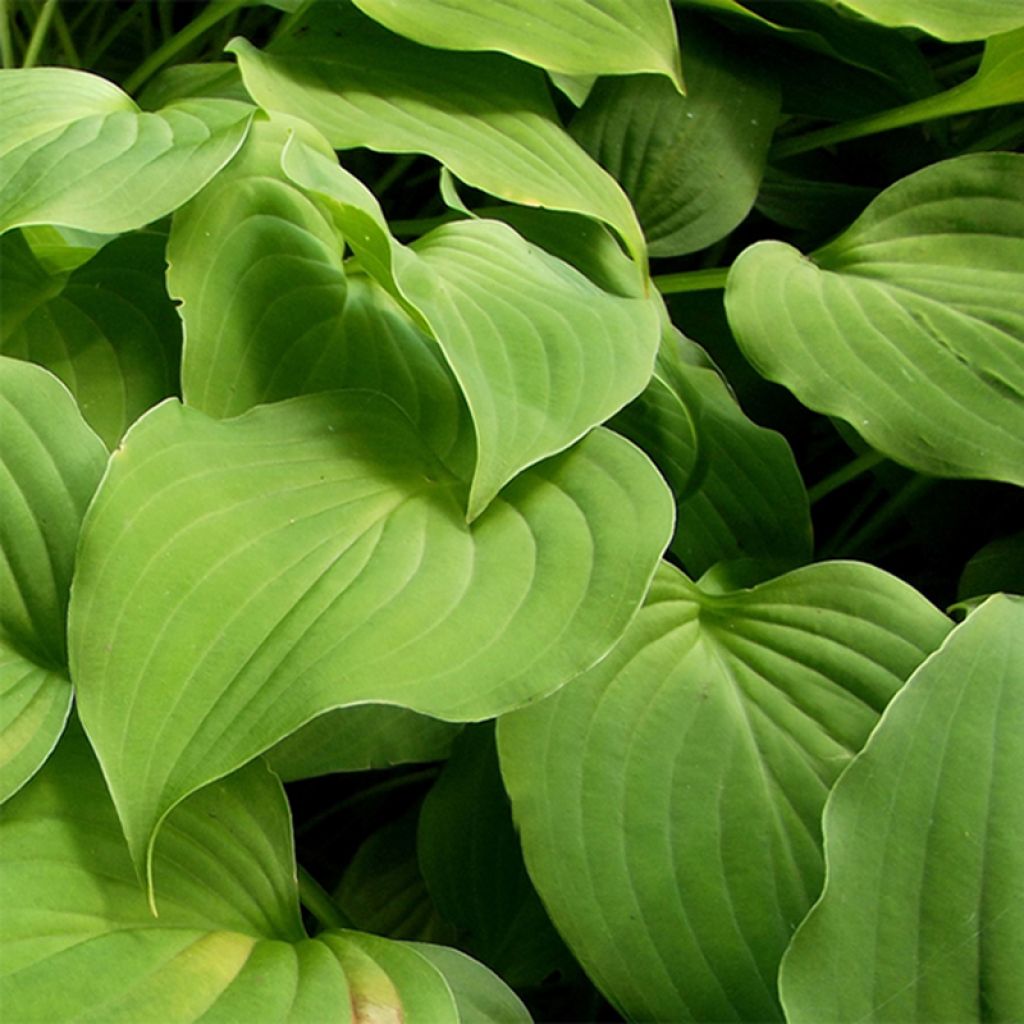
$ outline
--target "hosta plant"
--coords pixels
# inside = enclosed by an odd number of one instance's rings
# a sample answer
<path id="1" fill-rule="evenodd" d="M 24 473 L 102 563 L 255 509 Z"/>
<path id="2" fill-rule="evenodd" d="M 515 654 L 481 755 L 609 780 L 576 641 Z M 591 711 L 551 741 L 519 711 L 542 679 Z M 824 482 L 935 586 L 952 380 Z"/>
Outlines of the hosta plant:
<path id="1" fill-rule="evenodd" d="M 5 1021 L 250 1022 L 792 1021 L 1011 1021 L 1024 1013 L 1024 292 L 1024 8 L 1012 0 L 267 0 L 0 0 L 0 1013 Z"/>

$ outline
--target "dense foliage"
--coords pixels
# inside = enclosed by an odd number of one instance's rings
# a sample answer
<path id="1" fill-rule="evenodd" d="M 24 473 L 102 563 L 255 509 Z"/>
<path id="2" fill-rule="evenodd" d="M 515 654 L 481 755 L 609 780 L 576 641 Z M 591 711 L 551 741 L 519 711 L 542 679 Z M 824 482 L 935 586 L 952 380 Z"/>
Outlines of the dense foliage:
<path id="1" fill-rule="evenodd" d="M 495 0 L 0 0 L 0 1014 L 6 1022 L 517 1022 L 530 1020 L 750 1021 L 1007 1021 L 1024 1019 L 1024 590 L 1024 64 L 1024 7 L 1012 0 Z"/>

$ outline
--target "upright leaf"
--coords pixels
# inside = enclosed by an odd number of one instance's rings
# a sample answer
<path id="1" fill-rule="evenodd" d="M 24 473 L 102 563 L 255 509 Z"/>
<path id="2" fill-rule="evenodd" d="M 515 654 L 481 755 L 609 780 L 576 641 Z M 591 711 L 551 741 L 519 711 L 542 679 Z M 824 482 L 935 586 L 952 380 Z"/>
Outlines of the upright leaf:
<path id="1" fill-rule="evenodd" d="M 385 396 L 355 390 L 315 395 L 257 408 L 234 420 L 218 421 L 169 401 L 143 417 L 127 434 L 89 511 L 79 557 L 70 618 L 71 666 L 83 722 L 95 746 L 140 868 L 162 816 L 188 793 L 242 764 L 326 710 L 360 703 L 385 702 L 456 722 L 488 717 L 551 691 L 600 658 L 616 640 L 639 604 L 671 530 L 671 499 L 650 463 L 626 441 L 597 430 L 574 448 L 523 473 L 470 528 L 463 514 L 465 488 L 425 446 L 412 422 Z"/>
<path id="2" fill-rule="evenodd" d="M 114 84 L 86 72 L 64 68 L 0 70 L 0 233 L 18 225 L 56 224 L 103 232 L 120 232 L 142 227 L 169 213 L 189 199 L 229 160 L 243 142 L 253 107 L 233 100 L 199 99 L 176 102 L 155 113 L 141 112 L 134 102 Z"/>
<path id="3" fill-rule="evenodd" d="M 754 203 L 779 111 L 779 91 L 769 71 L 749 53 L 728 44 L 705 26 L 685 23 L 687 95 L 683 97 L 662 78 L 604 79 L 597 84 L 571 126 L 574 137 L 618 180 L 632 200 L 653 256 L 672 256 L 699 250 L 725 236 L 744 219 Z"/>
<path id="4" fill-rule="evenodd" d="M 27 363 L 0 357 L 0 569 L 0 802 L 21 787 L 42 764 L 58 740 L 71 705 L 72 693 L 66 670 L 66 614 L 81 520 L 107 462 L 103 444 L 84 422 L 70 394 L 49 372 Z"/>
<path id="5" fill-rule="evenodd" d="M 461 50 L 497 50 L 566 75 L 610 75 L 648 72 L 666 75 L 677 88 L 682 88 L 675 29 L 669 0 L 513 0 L 420 0 L 414 5 L 395 0 L 354 0 L 358 8 L 390 29 L 427 46 Z"/>
<path id="6" fill-rule="evenodd" d="M 59 377 L 74 395 L 88 424 L 113 449 L 129 425 L 143 412 L 177 390 L 182 331 L 164 284 L 166 238 L 159 234 L 134 233 L 114 239 L 70 275 L 56 274 L 46 302 L 41 302 L 11 331 L 0 331 L 0 352 L 39 363 Z M 0 273 L 5 273 L 11 261 L 0 251 Z M 21 260 L 35 260 L 22 252 Z"/>
<path id="7" fill-rule="evenodd" d="M 1024 742 L 1024 600 L 997 595 L 973 613 L 917 671 L 895 700 L 863 751 L 839 781 L 826 807 L 824 825 L 828 879 L 823 895 L 797 933 L 783 963 L 779 986 L 789 1022 L 1018 1020 L 1024 1012 L 1024 974 L 1020 971 L 1024 928 Z"/>
<path id="8" fill-rule="evenodd" d="M 857 563 L 823 563 L 798 570 L 749 590 L 722 592 L 710 575 L 697 586 L 668 565 L 657 576 L 646 604 L 611 654 L 591 671 L 540 704 L 502 717 L 498 730 L 501 765 L 531 876 L 558 929 L 595 983 L 628 1019 L 673 1021 L 782 1020 L 774 986 L 778 964 L 793 931 L 818 894 L 823 875 L 819 818 L 830 786 L 870 733 L 885 705 L 921 660 L 939 645 L 951 623 L 911 588 L 879 570 Z"/>
<path id="9" fill-rule="evenodd" d="M 1024 155 L 990 152 L 937 163 L 904 179 L 882 193 L 844 234 L 808 259 L 784 243 L 765 241 L 749 247 L 732 266 L 726 294 L 727 314 L 743 350 L 765 376 L 788 386 L 808 407 L 847 419 L 872 447 L 915 469 L 935 475 L 989 478 L 1024 484 L 1024 306 L 1018 301 L 1024 284 Z"/>
<path id="10" fill-rule="evenodd" d="M 302 22 L 263 52 L 239 38 L 227 47 L 238 59 L 246 87 L 262 107 L 299 116 L 318 128 L 337 150 L 363 146 L 383 152 L 423 153 L 435 157 L 466 183 L 514 202 L 582 213 L 614 226 L 639 262 L 643 262 L 644 240 L 630 203 L 616 183 L 560 128 L 543 73 L 500 54 L 469 54 L 425 48 L 388 32 L 346 4 L 316 4 Z"/>
<path id="11" fill-rule="evenodd" d="M 288 809 L 279 781 L 257 763 L 197 794 L 169 820 L 155 864 L 160 916 L 153 916 L 140 889 L 112 805 L 88 743 L 75 726 L 40 775 L 4 808 L 0 822 L 0 877 L 4 906 L 0 921 L 0 1003 L 26 1024 L 54 1024 L 71 1020 L 209 1022 L 352 1022 L 372 1019 L 444 1024 L 460 1024 L 462 1000 L 488 1000 L 503 1012 L 474 1018 L 485 1022 L 526 1021 L 525 1011 L 498 979 L 477 964 L 468 984 L 461 981 L 465 958 L 453 952 L 454 964 L 430 948 L 401 944 L 358 933 L 332 930 L 307 939 L 299 919 Z"/>

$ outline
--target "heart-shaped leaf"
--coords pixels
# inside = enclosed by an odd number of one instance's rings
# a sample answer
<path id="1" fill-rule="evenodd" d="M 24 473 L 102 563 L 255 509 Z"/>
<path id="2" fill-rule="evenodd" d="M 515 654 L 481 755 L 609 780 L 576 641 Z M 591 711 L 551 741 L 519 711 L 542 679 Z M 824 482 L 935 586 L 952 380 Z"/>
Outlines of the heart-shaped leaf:
<path id="1" fill-rule="evenodd" d="M 1001 0 L 943 0 L 937 3 L 933 0 L 841 0 L 843 6 L 866 18 L 887 26 L 903 28 L 916 28 L 945 41 L 958 42 L 981 39 L 1024 26 L 1024 12 L 1018 4 Z"/>
<path id="2" fill-rule="evenodd" d="M 640 603 L 671 529 L 671 499 L 657 473 L 636 449 L 608 431 L 595 431 L 575 447 L 519 476 L 470 528 L 464 521 L 465 488 L 424 445 L 411 421 L 387 397 L 356 390 L 316 395 L 258 408 L 238 418 L 220 422 L 169 401 L 146 415 L 127 434 L 90 509 L 81 545 L 70 614 L 71 666 L 83 721 L 97 752 L 139 865 L 162 816 L 186 794 L 240 765 L 326 710 L 358 703 L 389 703 L 454 721 L 489 717 L 553 690 L 605 654 Z"/>
<path id="3" fill-rule="evenodd" d="M 675 29 L 668 0 L 514 0 L 418 0 L 414 5 L 395 0 L 354 0 L 360 9 L 393 31 L 427 46 L 460 50 L 497 50 L 566 75 L 609 75 L 648 72 L 666 75 L 681 91 L 682 87 Z"/>
<path id="4" fill-rule="evenodd" d="M 606 419 L 642 390 L 650 375 L 658 343 L 659 309 L 655 298 L 637 298 L 607 293 L 575 268 L 528 243 L 502 222 L 478 220 L 446 225 L 424 236 L 411 249 L 399 245 L 390 235 L 376 201 L 355 178 L 309 146 L 291 145 L 284 158 L 288 176 L 333 204 L 339 224 L 365 267 L 402 302 L 438 342 L 466 398 L 476 433 L 476 464 L 467 507 L 470 521 L 480 514 L 503 486 L 525 467 L 561 450 Z"/>
<path id="5" fill-rule="evenodd" d="M 641 1020 L 781 1020 L 774 984 L 778 965 L 794 929 L 816 898 L 823 877 L 819 817 L 831 784 L 865 740 L 887 702 L 922 659 L 940 644 L 951 623 L 911 588 L 873 567 L 852 563 L 822 563 L 795 571 L 747 591 L 721 592 L 707 576 L 698 587 L 668 565 L 657 576 L 645 606 L 611 654 L 583 677 L 536 706 L 502 717 L 498 730 L 501 765 L 531 876 L 558 929 L 593 980 L 625 1016 Z"/>
<path id="6" fill-rule="evenodd" d="M 687 59 L 687 96 L 682 96 L 663 78 L 604 79 L 595 86 L 571 127 L 573 136 L 618 180 L 633 201 L 652 256 L 672 256 L 700 250 L 728 234 L 744 219 L 754 203 L 779 110 L 779 90 L 768 70 L 750 55 L 694 22 L 683 25 Z"/>
<path id="7" fill-rule="evenodd" d="M 39 303 L 12 330 L 0 332 L 0 349 L 3 353 L 43 365 L 62 380 L 76 398 L 84 418 L 111 449 L 138 415 L 177 390 L 181 342 L 181 327 L 163 284 L 165 237 L 158 234 L 127 234 L 110 242 L 70 275 L 54 275 L 45 301 Z M 0 252 L 0 275 L 17 259 L 21 263 L 36 261 L 25 249 L 16 254 L 9 245 Z"/>
<path id="8" fill-rule="evenodd" d="M 171 212 L 197 192 L 228 161 L 242 143 L 254 109 L 237 101 L 213 99 L 184 100 L 155 113 L 142 113 L 133 101 L 114 84 L 85 72 L 63 68 L 0 70 L 0 232 L 25 224 L 56 224 L 103 232 L 121 232 L 139 228 Z"/>
<path id="9" fill-rule="evenodd" d="M 0 873 L 4 910 L 0 918 L 0 1003 L 23 1024 L 50 1024 L 88 1019 L 110 1021 L 236 1022 L 401 1020 L 426 1024 L 528 1021 L 522 1006 L 495 976 L 456 952 L 398 943 L 368 935 L 332 930 L 307 939 L 299 918 L 288 808 L 278 779 L 257 763 L 202 791 L 174 813 L 164 832 L 155 866 L 159 891 L 159 917 L 152 915 L 140 888 L 108 794 L 88 743 L 75 725 L 41 773 L 4 808 L 0 820 Z M 492 1002 L 498 1011 L 466 1016 L 463 1007 Z"/>
<path id="10" fill-rule="evenodd" d="M 0 357 L 0 549 L 0 801 L 11 795 L 38 769 L 58 740 L 71 705 L 71 687 L 65 671 L 66 652 L 65 625 L 69 591 L 81 521 L 107 462 L 103 444 L 85 423 L 69 392 L 49 372 L 26 362 Z"/>
<path id="11" fill-rule="evenodd" d="M 1024 1012 L 1024 974 L 1020 971 L 1024 934 L 1024 799 L 1024 600 L 997 595 L 976 610 L 916 672 L 893 703 L 866 746 L 834 788 L 825 811 L 824 828 L 828 878 L 823 896 L 799 929 L 783 963 L 779 986 L 789 1022 L 1015 1020 Z"/>
<path id="12" fill-rule="evenodd" d="M 304 20 L 264 52 L 237 38 L 227 48 L 237 56 L 247 89 L 264 109 L 292 114 L 317 127 L 337 150 L 363 146 L 379 151 L 425 153 L 439 160 L 464 182 L 514 202 L 582 213 L 607 222 L 618 231 L 639 263 L 644 261 L 644 239 L 629 201 L 614 180 L 580 148 L 560 126 L 542 72 L 499 54 L 460 53 L 426 48 L 387 31 L 347 4 L 315 4 Z"/>
<path id="13" fill-rule="evenodd" d="M 1024 156 L 1006 152 L 966 156 L 930 166 L 893 185 L 878 197 L 845 233 L 809 259 L 782 242 L 758 242 L 741 254 L 730 272 L 726 296 L 728 318 L 744 351 L 765 376 L 788 386 L 806 406 L 847 419 L 872 447 L 913 468 L 933 475 L 976 477 L 1024 483 L 1024 305 L 1019 300 L 1024 284 Z"/>

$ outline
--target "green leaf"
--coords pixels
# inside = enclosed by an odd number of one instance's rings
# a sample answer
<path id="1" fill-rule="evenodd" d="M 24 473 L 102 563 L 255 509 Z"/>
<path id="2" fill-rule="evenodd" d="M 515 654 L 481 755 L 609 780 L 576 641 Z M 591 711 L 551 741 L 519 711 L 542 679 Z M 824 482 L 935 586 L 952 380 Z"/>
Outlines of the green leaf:
<path id="1" fill-rule="evenodd" d="M 973 555 L 965 567 L 958 584 L 957 593 L 958 601 L 1000 592 L 1024 594 L 1024 529 L 1015 533 L 994 540 Z"/>
<path id="2" fill-rule="evenodd" d="M 796 935 L 783 963 L 779 987 L 789 1022 L 1018 1020 L 1024 1012 L 1024 975 L 1020 970 L 1024 936 L 1024 801 L 1020 798 L 1024 764 L 1024 601 L 996 596 L 972 613 L 910 679 L 863 750 L 837 784 L 825 810 L 824 827 L 828 876 L 824 893 Z"/>
<path id="3" fill-rule="evenodd" d="M 684 98 L 663 78 L 606 79 L 598 82 L 571 126 L 574 137 L 620 182 L 634 204 L 652 256 L 674 256 L 702 249 L 731 232 L 746 216 L 754 202 L 779 112 L 779 91 L 770 73 L 749 53 L 694 22 L 686 22 L 682 29 L 686 42 L 687 94 Z"/>
<path id="4" fill-rule="evenodd" d="M 616 183 L 560 127 L 542 72 L 499 54 L 469 54 L 425 48 L 386 31 L 346 4 L 316 4 L 303 22 L 262 53 L 240 38 L 227 47 L 238 59 L 246 87 L 261 107 L 301 117 L 320 130 L 336 150 L 363 146 L 383 152 L 422 153 L 436 158 L 466 183 L 513 202 L 587 214 L 616 228 L 639 263 L 644 261 L 644 240 L 630 203 Z"/>
<path id="5" fill-rule="evenodd" d="M 531 876 L 555 924 L 593 981 L 627 1018 L 642 1020 L 780 1020 L 774 978 L 793 930 L 813 903 L 823 879 L 819 819 L 830 785 L 867 738 L 885 705 L 921 660 L 940 644 L 951 623 L 910 587 L 872 567 L 854 562 L 811 565 L 749 590 L 722 593 L 710 575 L 697 587 L 672 567 L 663 566 L 644 607 L 611 654 L 591 671 L 540 704 L 502 717 L 498 729 L 501 766 Z"/>
<path id="6" fill-rule="evenodd" d="M 266 752 L 265 758 L 272 769 L 286 782 L 333 773 L 382 769 L 405 763 L 442 760 L 448 756 L 452 742 L 461 727 L 409 711 L 405 708 L 382 705 L 358 705 L 320 715 Z"/>
<path id="7" fill-rule="evenodd" d="M 120 232 L 142 227 L 169 213 L 193 196 L 231 157 L 242 143 L 253 111 L 250 105 L 228 100 L 200 99 L 177 102 L 156 113 L 143 113 L 127 95 L 111 83 L 85 72 L 63 68 L 0 70 L 0 233 L 18 225 L 55 224 L 102 232 Z"/>
<path id="8" fill-rule="evenodd" d="M 739 256 L 729 275 L 725 301 L 729 320 L 746 355 L 765 377 L 786 385 L 807 406 L 847 420 L 873 448 L 917 470 L 934 475 L 989 478 L 1024 484 L 1024 308 L 1018 300 L 1024 285 L 1024 157 L 1006 152 L 967 156 L 933 165 L 900 181 L 880 195 L 844 234 L 808 259 L 782 242 L 758 242 Z"/>
<path id="9" fill-rule="evenodd" d="M 985 109 L 1024 102 L 1024 29 L 991 37 L 986 42 L 981 62 L 975 74 L 966 81 L 949 89 L 894 108 L 782 141 L 773 150 L 773 156 L 780 158 L 831 144 L 910 125 Z"/>
<path id="10" fill-rule="evenodd" d="M 55 276 L 46 301 L 36 305 L 14 330 L 0 332 L 0 352 L 43 365 L 62 380 L 75 397 L 87 422 L 112 450 L 130 424 L 146 410 L 177 390 L 181 342 L 181 327 L 164 285 L 164 236 L 140 233 L 121 236 L 110 242 L 72 274 Z M 0 253 L 0 273 L 10 265 L 9 249 Z M 21 260 L 33 259 L 22 251 Z"/>
<path id="11" fill-rule="evenodd" d="M 334 894 L 335 901 L 357 928 L 390 938 L 452 944 L 457 934 L 455 927 L 440 915 L 428 891 L 417 860 L 416 841 L 419 807 L 414 807 L 411 811 L 381 827 L 362 843 L 347 868 Z"/>
<path id="12" fill-rule="evenodd" d="M 81 521 L 106 464 L 105 448 L 84 422 L 70 394 L 49 372 L 27 363 L 0 357 L 0 523 L 0 793 L 0 802 L 20 788 L 42 764 L 58 740 L 71 705 L 71 687 L 66 675 L 66 611 Z"/>
<path id="13" fill-rule="evenodd" d="M 470 726 L 456 741 L 451 757 L 421 806 L 417 846 L 420 866 L 429 893 L 441 914 L 459 928 L 460 944 L 517 989 L 538 985 L 570 957 L 554 930 L 527 875 L 498 766 L 492 725 Z"/>
<path id="14" fill-rule="evenodd" d="M 427 46 L 459 50 L 496 50 L 565 75 L 610 75 L 648 72 L 663 74 L 682 92 L 675 27 L 668 0 L 513 0 L 420 0 L 414 5 L 395 0 L 355 0 L 356 6 L 389 29 Z"/>
<path id="15" fill-rule="evenodd" d="M 985 38 L 1024 26 L 1024 10 L 1016 3 L 1005 0 L 842 0 L 842 5 L 866 18 L 889 27 L 904 28 L 916 28 L 947 42 L 960 42 Z"/>
<path id="16" fill-rule="evenodd" d="M 139 866 L 162 816 L 192 790 L 232 770 L 326 710 L 381 701 L 457 722 L 489 717 L 555 689 L 607 652 L 637 608 L 671 529 L 670 497 L 651 465 L 632 446 L 606 431 L 595 431 L 573 449 L 519 476 L 470 528 L 464 518 L 465 487 L 427 450 L 411 421 L 387 398 L 364 390 L 310 396 L 255 409 L 235 420 L 217 421 L 168 401 L 138 421 L 115 454 L 84 527 L 71 610 L 71 666 L 83 722 L 95 745 Z"/>
<path id="17" fill-rule="evenodd" d="M 203 790 L 173 814 L 164 832 L 155 865 L 159 896 L 159 918 L 149 912 L 103 781 L 86 740 L 75 725 L 41 773 L 4 808 L 0 824 L 0 877 L 4 906 L 0 921 L 0 1004 L 17 1009 L 19 1024 L 56 1024 L 63 1021 L 115 1021 L 234 1022 L 402 1020 L 424 1024 L 459 1024 L 461 1000 L 484 1000 L 502 1007 L 518 1007 L 515 997 L 481 967 L 467 968 L 427 949 L 352 932 L 326 931 L 311 940 L 304 935 L 298 913 L 289 814 L 279 781 L 258 763 Z M 497 1014 L 481 1021 L 518 1019 Z"/>
<path id="18" fill-rule="evenodd" d="M 289 145 L 284 167 L 292 179 L 334 204 L 339 225 L 365 268 L 387 287 L 435 338 L 465 395 L 476 433 L 476 462 L 468 503 L 468 518 L 475 519 L 508 481 L 525 468 L 569 446 L 639 393 L 649 379 L 658 341 L 660 312 L 656 297 L 636 298 L 607 293 L 570 265 L 529 244 L 503 223 L 479 219 L 441 226 L 407 249 L 392 239 L 375 200 L 357 180 L 310 146 Z"/>

